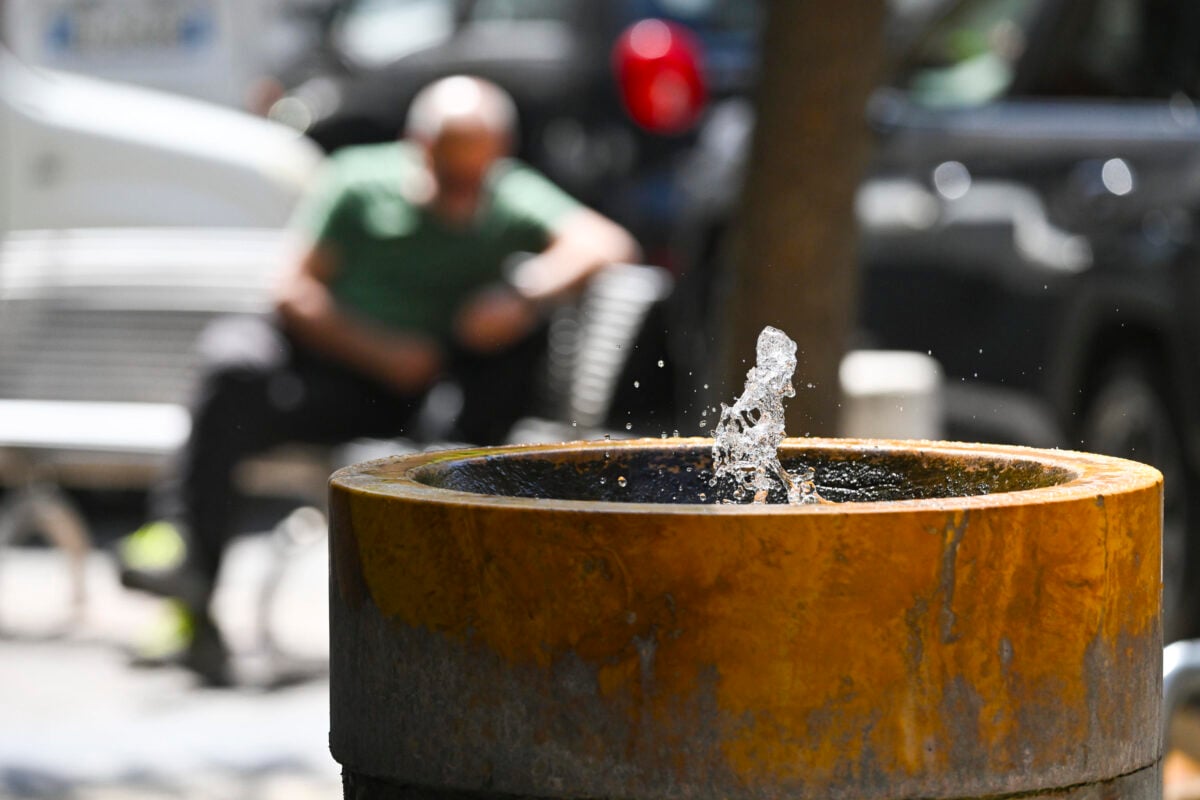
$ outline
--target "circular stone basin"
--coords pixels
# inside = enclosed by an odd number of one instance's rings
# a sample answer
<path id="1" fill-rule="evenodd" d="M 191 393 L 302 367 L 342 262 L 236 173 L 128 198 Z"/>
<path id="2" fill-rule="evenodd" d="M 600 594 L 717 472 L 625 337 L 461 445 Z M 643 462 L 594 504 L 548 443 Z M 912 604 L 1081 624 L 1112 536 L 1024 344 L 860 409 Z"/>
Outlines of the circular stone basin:
<path id="1" fill-rule="evenodd" d="M 349 466 L 331 478 L 331 751 L 343 766 L 348 797 L 452 796 L 757 798 L 1159 797 L 1160 783 L 1161 629 L 1161 475 L 1150 467 L 1119 459 L 1072 452 L 956 443 L 789 439 L 779 453 L 786 467 L 813 466 L 822 505 L 734 504 L 711 481 L 711 439 L 598 442 L 430 453 Z"/>

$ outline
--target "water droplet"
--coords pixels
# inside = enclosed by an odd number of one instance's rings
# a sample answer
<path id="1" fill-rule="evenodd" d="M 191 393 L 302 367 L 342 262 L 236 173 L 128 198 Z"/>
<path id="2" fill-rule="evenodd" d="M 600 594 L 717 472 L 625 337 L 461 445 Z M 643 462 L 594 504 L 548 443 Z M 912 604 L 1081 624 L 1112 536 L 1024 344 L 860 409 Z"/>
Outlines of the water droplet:
<path id="1" fill-rule="evenodd" d="M 698 493 L 698 498 L 702 501 L 706 501 L 707 497 L 706 493 L 702 492 Z"/>
<path id="2" fill-rule="evenodd" d="M 664 367 L 664 361 L 661 359 L 657 361 L 657 365 L 660 369 Z"/>
<path id="3" fill-rule="evenodd" d="M 703 388 L 707 390 L 708 388 L 709 390 L 709 386 L 706 382 L 704 385 L 703 383 Z"/>
<path id="4" fill-rule="evenodd" d="M 664 432 L 661 432 L 661 439 L 665 439 L 664 440 L 668 438 L 667 435 L 666 431 L 662 431 Z"/>
<path id="5" fill-rule="evenodd" d="M 704 428 L 706 428 L 707 424 L 707 420 L 701 420 L 699 423 L 699 427 L 703 429 Z"/>
<path id="6" fill-rule="evenodd" d="M 602 485 L 606 484 L 606 478 L 602 476 L 599 479 L 599 483 Z"/>
<path id="7" fill-rule="evenodd" d="M 640 388 L 640 382 L 636 380 L 633 382 L 633 386 L 636 390 L 636 388 Z"/>
<path id="8" fill-rule="evenodd" d="M 627 486 L 627 480 L 625 476 L 620 476 L 617 480 L 618 485 L 623 488 Z"/>
<path id="9" fill-rule="evenodd" d="M 674 429 L 672 433 L 672 436 L 677 438 L 679 437 L 679 433 L 678 429 Z"/>
<path id="10" fill-rule="evenodd" d="M 625 428 L 627 431 L 632 429 L 632 423 L 630 422 L 626 422 L 625 424 Z"/>
<path id="11" fill-rule="evenodd" d="M 611 439 L 611 435 L 606 433 L 605 435 L 604 433 L 604 440 L 606 441 L 610 441 Z"/>

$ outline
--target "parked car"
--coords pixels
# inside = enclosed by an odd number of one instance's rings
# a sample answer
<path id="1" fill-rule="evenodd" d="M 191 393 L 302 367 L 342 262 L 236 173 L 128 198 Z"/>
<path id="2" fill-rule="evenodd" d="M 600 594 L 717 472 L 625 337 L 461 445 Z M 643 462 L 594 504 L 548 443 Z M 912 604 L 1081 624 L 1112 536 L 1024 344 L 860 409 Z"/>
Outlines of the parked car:
<path id="1" fill-rule="evenodd" d="M 1167 640 L 1200 634 L 1200 318 L 1193 307 L 1200 298 L 1200 115 L 1193 100 L 1200 91 L 1200 5 L 1154 0 L 959 0 L 946 6 L 903 53 L 893 79 L 870 99 L 866 120 L 879 135 L 876 155 L 856 201 L 861 233 L 860 345 L 934 355 L 945 370 L 948 433 L 955 438 L 1075 448 L 1126 456 L 1159 466 L 1166 478 L 1164 553 Z M 715 259 L 736 188 L 694 203 L 693 251 L 700 266 Z M 736 174 L 746 153 L 736 140 L 724 155 L 717 147 L 706 150 Z M 741 141 L 753 119 L 742 115 Z"/>
<path id="2" fill-rule="evenodd" d="M 645 243 L 653 261 L 667 262 L 665 233 L 678 207 L 677 170 L 680 157 L 693 146 L 698 125 L 711 102 L 747 91 L 756 74 L 759 4 L 736 0 L 565 0 L 561 2 L 513 2 L 509 0 L 351 0 L 336 7 L 325 22 L 324 46 L 279 76 L 289 90 L 271 113 L 300 127 L 325 149 L 392 139 L 400 132 L 410 99 L 428 81 L 453 73 L 470 73 L 493 80 L 513 94 L 521 116 L 519 154 L 573 194 L 629 227 Z"/>
<path id="3" fill-rule="evenodd" d="M 88 76 L 155 88 L 237 108 L 244 108 L 255 84 L 273 62 L 293 46 L 292 6 L 303 0 L 109 0 L 8 0 L 0 5 L 0 27 L 6 44 L 24 63 Z"/>
<path id="4" fill-rule="evenodd" d="M 142 509 L 112 489 L 141 489 L 155 476 L 171 446 L 187 431 L 187 415 L 182 406 L 194 373 L 193 339 L 202 324 L 215 313 L 257 313 L 269 308 L 269 282 L 289 252 L 285 223 L 322 158 L 320 149 L 290 128 L 248 114 L 167 94 L 28 66 L 0 45 L 0 408 L 0 547 L 33 520 L 70 522 L 74 515 L 48 488 L 54 484 L 96 490 L 82 498 L 84 510 L 103 517 L 116 510 L 136 525 Z M 82 454 L 79 474 L 59 457 Z M 52 501 L 57 511 L 36 511 Z"/>
<path id="5" fill-rule="evenodd" d="M 958 4 L 929 29 L 904 61 L 892 88 L 876 96 L 872 116 L 883 137 L 872 179 L 859 198 L 863 233 L 863 321 L 865 333 L 878 345 L 933 352 L 947 372 L 951 431 L 957 435 L 1107 452 L 1153 463 L 1165 474 L 1164 592 L 1168 640 L 1200 634 L 1200 525 L 1195 488 L 1200 488 L 1200 321 L 1192 306 L 1200 296 L 1196 219 L 1200 206 L 1200 117 L 1192 101 L 1200 87 L 1200 10 L 1191 5 L 1140 0 L 970 0 Z"/>
<path id="6" fill-rule="evenodd" d="M 319 149 L 286 127 L 244 113 L 154 91 L 30 67 L 0 46 L 0 234 L 7 230 L 177 226 L 282 227 L 322 157 Z"/>

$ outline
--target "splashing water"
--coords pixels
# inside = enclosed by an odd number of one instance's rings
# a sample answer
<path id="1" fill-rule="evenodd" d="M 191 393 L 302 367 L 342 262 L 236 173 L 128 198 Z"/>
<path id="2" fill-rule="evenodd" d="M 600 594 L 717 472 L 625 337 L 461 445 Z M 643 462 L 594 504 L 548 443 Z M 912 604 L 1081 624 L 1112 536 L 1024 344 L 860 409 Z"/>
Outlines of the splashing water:
<path id="1" fill-rule="evenodd" d="M 756 366 L 748 371 L 743 393 L 730 407 L 722 403 L 720 418 L 715 427 L 713 451 L 714 477 L 709 485 L 716 486 L 722 481 L 734 480 L 733 502 L 742 502 L 748 495 L 756 503 L 765 502 L 771 488 L 778 482 L 784 486 L 789 504 L 806 504 L 822 502 L 815 489 L 813 468 L 807 467 L 793 474 L 785 470 L 778 459 L 778 447 L 785 436 L 783 398 L 796 396 L 791 380 L 797 365 L 796 343 L 780 330 L 767 325 L 760 334 L 756 346 Z"/>

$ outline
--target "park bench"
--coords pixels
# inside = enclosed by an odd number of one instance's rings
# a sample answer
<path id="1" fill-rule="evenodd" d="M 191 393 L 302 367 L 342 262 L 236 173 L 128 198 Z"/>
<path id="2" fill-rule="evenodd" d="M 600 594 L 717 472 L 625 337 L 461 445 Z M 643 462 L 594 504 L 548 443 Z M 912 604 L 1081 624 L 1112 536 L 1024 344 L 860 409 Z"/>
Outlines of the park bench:
<path id="1" fill-rule="evenodd" d="M 8 488 L 0 508 L 0 549 L 38 530 L 69 556 L 77 602 L 83 604 L 82 566 L 91 541 L 86 521 L 75 509 L 64 487 L 145 488 L 153 483 L 189 432 L 190 421 L 184 405 L 197 378 L 196 336 L 215 316 L 262 313 L 268 309 L 269 286 L 286 257 L 287 240 L 279 230 L 171 230 L 24 232 L 10 235 L 0 250 L 0 484 Z M 559 310 L 552 323 L 548 381 L 558 399 L 554 411 L 538 430 L 562 439 L 579 437 L 602 426 L 621 367 L 649 309 L 668 295 L 671 281 L 663 269 L 616 264 L 595 277 L 577 304 Z M 360 447 L 348 454 L 294 446 L 248 462 L 239 469 L 239 485 L 250 493 L 285 493 L 322 506 L 325 482 L 332 468 L 378 449 Z"/>
<path id="2" fill-rule="evenodd" d="M 191 391 L 197 364 L 192 344 L 202 328 L 217 315 L 264 312 L 268 287 L 283 257 L 285 240 L 277 230 L 36 230 L 10 234 L 0 249 L 0 480 L 7 489 L 0 511 L 0 548 L 38 531 L 68 554 L 77 606 L 83 603 L 82 568 L 90 543 L 89 527 L 62 488 L 128 489 L 150 486 L 188 434 L 190 422 L 183 404 Z"/>

